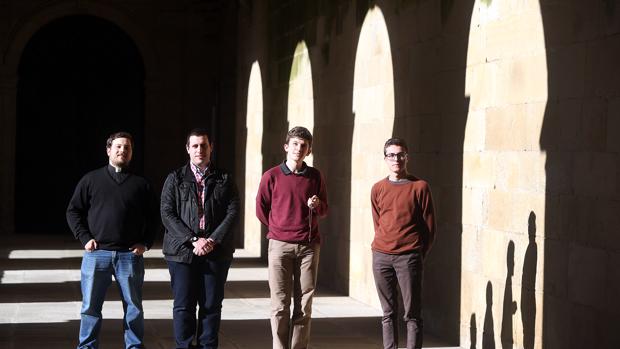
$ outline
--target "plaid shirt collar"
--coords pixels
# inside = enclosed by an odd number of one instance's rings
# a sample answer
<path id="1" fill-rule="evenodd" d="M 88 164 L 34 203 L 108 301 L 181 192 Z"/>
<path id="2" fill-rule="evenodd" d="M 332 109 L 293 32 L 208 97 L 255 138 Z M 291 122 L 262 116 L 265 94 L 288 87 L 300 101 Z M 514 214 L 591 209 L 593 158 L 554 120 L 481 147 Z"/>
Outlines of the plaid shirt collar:
<path id="1" fill-rule="evenodd" d="M 201 178 L 199 179 L 204 180 L 209 173 L 209 166 L 208 166 L 203 170 L 202 170 L 197 166 L 194 164 L 190 162 L 190 167 L 193 173 L 196 178 Z"/>

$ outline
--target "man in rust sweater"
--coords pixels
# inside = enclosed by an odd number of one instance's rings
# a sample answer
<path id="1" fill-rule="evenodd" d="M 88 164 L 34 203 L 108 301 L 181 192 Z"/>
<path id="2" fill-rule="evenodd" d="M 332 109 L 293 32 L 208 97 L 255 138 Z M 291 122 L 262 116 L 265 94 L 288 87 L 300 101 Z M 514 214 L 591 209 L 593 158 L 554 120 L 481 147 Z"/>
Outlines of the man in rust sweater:
<path id="1" fill-rule="evenodd" d="M 389 176 L 373 185 L 371 192 L 371 203 L 375 232 L 375 236 L 371 246 L 373 257 L 373 272 L 376 286 L 383 312 L 382 327 L 384 348 L 397 348 L 398 344 L 397 330 L 398 302 L 397 295 L 399 286 L 404 306 L 404 318 L 407 329 L 407 349 L 422 348 L 423 332 L 423 324 L 421 314 L 421 295 L 424 260 L 433 244 L 436 229 L 431 191 L 428 183 L 407 173 L 408 149 L 405 141 L 398 138 L 391 138 L 384 144 L 384 156 L 389 172 Z"/>
<path id="2" fill-rule="evenodd" d="M 312 135 L 305 127 L 294 127 L 287 134 L 284 146 L 287 158 L 283 163 L 268 170 L 262 176 L 256 199 L 256 214 L 261 223 L 268 227 L 268 265 L 271 302 L 271 324 L 274 349 L 307 348 L 309 339 L 312 303 L 317 277 L 320 249 L 320 236 L 318 228 L 318 218 L 326 215 L 328 206 L 325 182 L 318 170 L 307 165 L 303 160 L 311 152 Z M 290 314 L 291 293 L 294 299 L 292 318 Z"/>

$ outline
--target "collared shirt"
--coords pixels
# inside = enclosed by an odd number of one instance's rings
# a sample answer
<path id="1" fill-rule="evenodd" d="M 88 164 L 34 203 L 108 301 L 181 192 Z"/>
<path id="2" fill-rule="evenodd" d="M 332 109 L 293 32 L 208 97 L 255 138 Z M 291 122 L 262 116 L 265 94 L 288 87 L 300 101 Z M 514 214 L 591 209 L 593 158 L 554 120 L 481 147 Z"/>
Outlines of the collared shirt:
<path id="1" fill-rule="evenodd" d="M 269 228 L 267 238 L 276 240 L 299 243 L 320 242 L 320 236 L 318 226 L 318 218 L 326 216 L 328 207 L 325 182 L 320 172 L 315 168 L 304 163 L 297 173 L 292 172 L 284 162 L 270 169 L 263 174 L 256 198 L 256 215 L 263 224 Z M 307 203 L 308 199 L 315 195 L 319 196 L 320 204 L 314 208 L 311 215 Z"/>
<path id="2" fill-rule="evenodd" d="M 205 180 L 209 173 L 209 168 L 208 166 L 203 170 L 194 164 L 190 162 L 190 167 L 195 177 L 197 185 L 198 214 L 200 218 L 199 227 L 203 231 L 205 228 L 204 200 L 205 190 Z"/>
<path id="3" fill-rule="evenodd" d="M 121 183 L 127 178 L 128 174 L 127 170 L 120 167 L 115 166 L 110 163 L 108 165 L 108 171 L 112 177 L 116 182 L 120 184 Z"/>
<path id="4" fill-rule="evenodd" d="M 299 170 L 295 171 L 291 170 L 287 165 L 285 159 L 280 166 L 280 167 L 282 171 L 285 175 L 295 174 L 304 176 L 308 167 L 306 163 L 302 161 L 302 165 Z"/>

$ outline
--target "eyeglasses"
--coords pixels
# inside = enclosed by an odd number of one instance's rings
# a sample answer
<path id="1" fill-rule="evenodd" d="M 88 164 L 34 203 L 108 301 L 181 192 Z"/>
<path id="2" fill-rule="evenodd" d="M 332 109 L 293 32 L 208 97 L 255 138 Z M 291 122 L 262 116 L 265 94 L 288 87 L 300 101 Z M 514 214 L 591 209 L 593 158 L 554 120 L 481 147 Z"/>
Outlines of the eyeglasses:
<path id="1" fill-rule="evenodd" d="M 405 152 L 401 152 L 399 153 L 389 153 L 385 154 L 385 158 L 391 160 L 403 160 L 407 158 L 408 154 Z"/>

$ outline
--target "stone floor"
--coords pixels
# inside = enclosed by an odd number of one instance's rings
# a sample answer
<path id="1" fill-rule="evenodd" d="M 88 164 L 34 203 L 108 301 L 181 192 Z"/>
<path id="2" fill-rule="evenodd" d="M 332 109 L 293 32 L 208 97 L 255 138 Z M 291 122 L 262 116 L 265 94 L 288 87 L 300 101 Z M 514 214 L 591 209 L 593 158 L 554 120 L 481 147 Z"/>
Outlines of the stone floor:
<path id="1" fill-rule="evenodd" d="M 79 269 L 82 253 L 77 242 L 66 236 L 26 236 L 20 235 L 7 239 L 0 250 L 0 349 L 27 349 L 31 348 L 64 349 L 75 347 L 79 324 L 79 313 L 81 298 L 79 284 Z M 271 348 L 271 339 L 269 321 L 269 297 L 266 265 L 256 258 L 245 255 L 243 250 L 238 250 L 228 278 L 220 334 L 220 348 Z M 343 295 L 335 294 L 319 289 L 314 299 L 311 343 L 309 348 L 351 348 L 360 349 L 381 348 L 380 311 Z M 154 249 L 146 253 L 146 271 L 144 291 L 144 300 L 146 335 L 145 341 L 148 348 L 172 348 L 171 297 L 168 272 L 159 249 Z M 104 321 L 101 336 L 101 348 L 122 348 L 122 310 L 117 289 L 113 285 L 108 292 L 104 309 Z M 424 348 L 450 348 L 440 341 L 426 334 Z"/>

